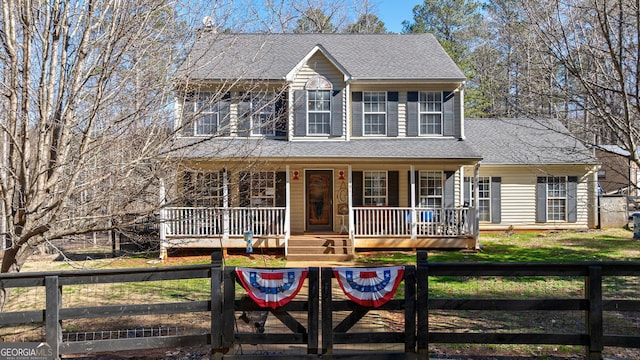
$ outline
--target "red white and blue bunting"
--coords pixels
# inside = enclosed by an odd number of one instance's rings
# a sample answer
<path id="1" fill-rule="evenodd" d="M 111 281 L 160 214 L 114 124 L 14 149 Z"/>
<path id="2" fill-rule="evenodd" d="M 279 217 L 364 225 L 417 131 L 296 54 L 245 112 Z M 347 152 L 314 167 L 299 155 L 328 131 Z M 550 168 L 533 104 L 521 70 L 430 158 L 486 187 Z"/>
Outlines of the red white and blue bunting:
<path id="1" fill-rule="evenodd" d="M 334 275 L 346 296 L 355 302 L 363 306 L 372 307 L 379 307 L 392 299 L 400 283 L 403 279 L 404 271 L 404 267 L 399 266 L 395 267 L 367 268 L 333 268 Z"/>
<path id="2" fill-rule="evenodd" d="M 236 272 L 242 285 L 249 295 L 260 307 L 275 309 L 284 305 L 291 301 L 299 292 L 307 276 L 308 272 L 308 268 L 272 269 L 240 268 L 236 268 Z"/>

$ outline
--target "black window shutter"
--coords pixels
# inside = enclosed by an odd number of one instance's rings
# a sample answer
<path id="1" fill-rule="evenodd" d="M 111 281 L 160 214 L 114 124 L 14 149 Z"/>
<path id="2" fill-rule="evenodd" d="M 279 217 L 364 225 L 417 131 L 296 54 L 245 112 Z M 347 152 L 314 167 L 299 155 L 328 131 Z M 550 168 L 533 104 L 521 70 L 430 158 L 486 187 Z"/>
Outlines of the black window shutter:
<path id="1" fill-rule="evenodd" d="M 220 102 L 219 115 L 219 126 L 218 131 L 221 135 L 226 136 L 230 136 L 230 94 L 226 93 L 224 97 L 222 102 Z"/>
<path id="2" fill-rule="evenodd" d="M 280 95 L 276 101 L 275 106 L 275 135 L 280 137 L 287 136 L 287 121 L 288 117 L 287 96 L 287 92 L 285 91 L 280 94 Z"/>
<path id="3" fill-rule="evenodd" d="M 343 91 L 334 91 L 331 102 L 331 136 L 342 136 L 343 132 Z"/>
<path id="4" fill-rule="evenodd" d="M 363 172 L 359 171 L 353 171 L 352 174 L 352 198 L 353 206 L 363 206 Z"/>
<path id="5" fill-rule="evenodd" d="M 443 92 L 443 135 L 447 136 L 451 136 L 455 135 L 455 128 L 454 124 L 455 116 L 455 108 L 454 104 L 455 100 L 455 92 Z"/>
<path id="6" fill-rule="evenodd" d="M 547 204 L 546 181 L 546 177 L 537 177 L 536 194 L 536 222 L 547 222 Z"/>
<path id="7" fill-rule="evenodd" d="M 194 194 L 193 174 L 189 171 L 184 171 L 182 177 L 182 193 L 183 201 L 185 206 L 193 206 L 193 201 L 192 201 Z"/>
<path id="8" fill-rule="evenodd" d="M 399 206 L 399 171 L 389 171 L 388 174 L 388 206 L 397 207 Z"/>
<path id="9" fill-rule="evenodd" d="M 238 125 L 237 123 L 238 134 L 241 136 L 250 136 L 251 120 L 251 112 L 250 103 L 251 99 L 250 94 L 241 94 L 240 99 L 238 106 Z"/>
<path id="10" fill-rule="evenodd" d="M 451 171 L 445 171 L 444 173 L 445 179 L 443 191 L 444 193 L 444 208 L 451 208 L 455 207 L 455 172 Z"/>
<path id="11" fill-rule="evenodd" d="M 490 190 L 491 198 L 491 223 L 501 223 L 501 177 L 491 177 L 491 186 Z"/>
<path id="12" fill-rule="evenodd" d="M 352 92 L 352 132 L 353 136 L 363 136 L 363 110 L 362 106 L 363 94 L 362 92 Z"/>
<path id="13" fill-rule="evenodd" d="M 305 136 L 307 131 L 307 112 L 306 95 L 306 91 L 302 90 L 296 90 L 294 93 L 294 132 L 295 136 Z"/>
<path id="14" fill-rule="evenodd" d="M 181 125 L 182 127 L 182 132 L 184 136 L 194 136 L 194 118 L 195 112 L 194 114 L 195 99 L 192 97 L 195 95 L 188 95 L 183 104 L 182 111 Z"/>
<path id="15" fill-rule="evenodd" d="M 567 179 L 567 221 L 571 223 L 577 222 L 577 188 L 578 178 L 575 176 L 569 176 Z"/>
<path id="16" fill-rule="evenodd" d="M 250 207 L 250 181 L 251 181 L 249 172 L 243 172 L 245 171 L 239 173 L 240 178 L 239 181 L 239 207 Z"/>
<path id="17" fill-rule="evenodd" d="M 407 136 L 419 136 L 419 101 L 418 92 L 408 92 L 407 95 Z"/>
<path id="18" fill-rule="evenodd" d="M 387 92 L 387 125 L 388 127 L 387 132 L 387 136 L 394 137 L 398 136 L 398 92 Z"/>
<path id="19" fill-rule="evenodd" d="M 276 172 L 276 191 L 275 206 L 280 207 L 286 207 L 286 172 Z"/>

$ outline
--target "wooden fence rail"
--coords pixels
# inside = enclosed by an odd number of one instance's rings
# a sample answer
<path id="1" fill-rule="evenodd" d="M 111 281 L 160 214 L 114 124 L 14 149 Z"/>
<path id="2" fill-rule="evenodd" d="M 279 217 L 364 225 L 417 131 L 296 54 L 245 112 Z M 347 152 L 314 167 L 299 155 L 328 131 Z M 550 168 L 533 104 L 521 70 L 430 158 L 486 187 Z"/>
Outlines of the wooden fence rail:
<path id="1" fill-rule="evenodd" d="M 603 296 L 603 284 L 607 278 L 631 277 L 636 286 L 640 277 L 640 262 L 536 263 L 436 263 L 427 261 L 426 251 L 418 251 L 416 266 L 405 266 L 402 296 L 393 299 L 375 311 L 403 311 L 404 331 L 349 331 L 371 310 L 349 300 L 333 298 L 333 292 L 336 285 L 331 268 L 310 268 L 304 289 L 306 300 L 295 300 L 276 310 L 259 308 L 238 285 L 235 267 L 223 267 L 221 252 L 215 251 L 210 265 L 137 269 L 98 270 L 9 274 L 0 274 L 0 286 L 4 288 L 44 287 L 46 300 L 44 309 L 0 313 L 0 328 L 22 324 L 45 324 L 46 341 L 54 351 L 54 359 L 62 355 L 204 345 L 210 345 L 212 358 L 224 359 L 247 358 L 233 351 L 241 344 L 293 344 L 299 349 L 302 344 L 306 349 L 305 354 L 296 353 L 293 358 L 354 358 L 354 353 L 336 349 L 335 344 L 398 343 L 404 350 L 392 352 L 379 351 L 366 355 L 371 359 L 427 359 L 429 343 L 529 344 L 560 344 L 584 346 L 589 359 L 600 359 L 605 347 L 640 348 L 640 331 L 621 334 L 605 333 L 605 312 L 614 312 L 620 316 L 640 316 L 640 298 L 637 292 L 629 297 Z M 74 341 L 63 341 L 61 322 L 65 320 L 88 319 L 135 315 L 184 314 L 194 312 L 211 312 L 210 331 L 205 334 L 149 336 L 138 338 Z M 210 279 L 210 299 L 205 300 L 140 304 L 64 307 L 63 287 L 81 284 L 98 284 L 180 280 L 187 279 Z M 530 312 L 568 311 L 585 314 L 584 328 L 578 331 L 557 333 L 513 330 L 507 333 L 498 331 L 464 332 L 434 330 L 429 324 L 430 314 L 437 311 Z M 444 277 L 469 278 L 492 277 L 526 278 L 530 277 L 543 278 L 568 277 L 585 279 L 581 295 L 558 298 L 477 297 L 434 296 L 431 290 Z M 243 332 L 234 327 L 238 312 L 265 311 L 284 324 L 284 332 Z M 337 312 L 350 313 L 337 323 L 332 315 Z M 270 358 L 269 354 L 255 355 L 251 358 Z"/>

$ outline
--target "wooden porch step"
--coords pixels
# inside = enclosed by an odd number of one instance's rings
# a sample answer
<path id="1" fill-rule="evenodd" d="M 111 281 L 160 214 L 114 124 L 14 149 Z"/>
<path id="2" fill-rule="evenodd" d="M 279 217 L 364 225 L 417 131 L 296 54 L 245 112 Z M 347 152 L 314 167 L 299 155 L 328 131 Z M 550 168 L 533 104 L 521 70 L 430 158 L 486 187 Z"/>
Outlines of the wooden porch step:
<path id="1" fill-rule="evenodd" d="M 287 260 L 294 261 L 347 261 L 353 259 L 352 246 L 350 239 L 347 235 L 333 234 L 307 234 L 303 235 L 295 235 L 290 238 L 288 243 Z"/>

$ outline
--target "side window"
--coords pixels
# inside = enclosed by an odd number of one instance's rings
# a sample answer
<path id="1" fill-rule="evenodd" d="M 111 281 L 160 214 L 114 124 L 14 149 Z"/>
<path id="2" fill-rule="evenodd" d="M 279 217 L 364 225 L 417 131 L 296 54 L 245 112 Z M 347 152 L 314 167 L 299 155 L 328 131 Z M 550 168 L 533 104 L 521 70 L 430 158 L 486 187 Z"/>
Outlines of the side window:
<path id="1" fill-rule="evenodd" d="M 478 198 L 477 209 L 479 212 L 480 221 L 491 222 L 491 177 L 481 176 L 478 181 Z M 476 207 L 475 190 L 473 178 L 466 178 L 464 183 L 469 185 L 465 188 L 465 192 L 468 192 L 470 200 L 469 206 Z"/>
<path id="2" fill-rule="evenodd" d="M 547 177 L 546 185 L 547 199 L 547 221 L 566 221 L 567 205 L 567 181 L 566 177 Z"/>
<path id="3" fill-rule="evenodd" d="M 387 130 L 386 122 L 387 123 L 386 115 L 387 113 L 387 96 L 386 92 L 363 92 L 364 135 L 385 135 Z"/>

